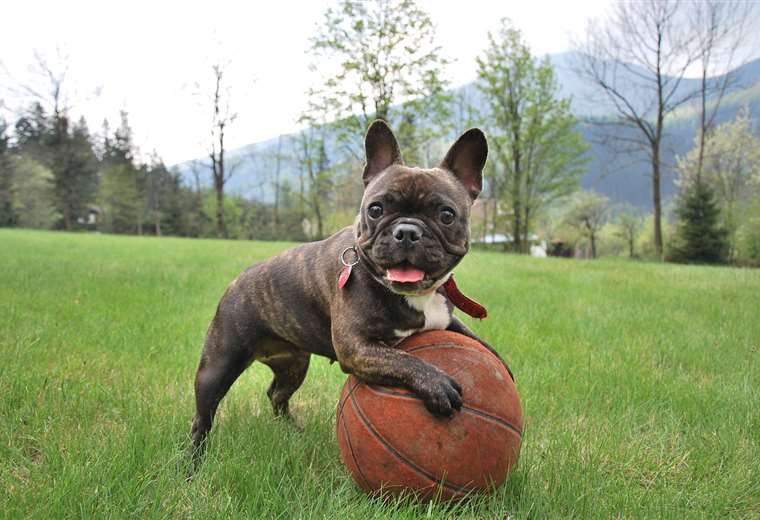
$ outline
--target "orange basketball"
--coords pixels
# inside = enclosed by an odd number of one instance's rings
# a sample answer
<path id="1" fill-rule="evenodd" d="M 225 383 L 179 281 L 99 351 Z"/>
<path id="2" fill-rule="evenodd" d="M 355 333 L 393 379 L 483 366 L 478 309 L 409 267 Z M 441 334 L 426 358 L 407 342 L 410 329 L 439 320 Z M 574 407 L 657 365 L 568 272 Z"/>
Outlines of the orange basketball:
<path id="1" fill-rule="evenodd" d="M 519 397 L 511 377 L 497 357 L 476 341 L 456 333 L 445 331 L 429 331 L 410 336 L 397 347 L 439 368 L 455 379 L 461 385 L 464 404 L 451 418 L 433 416 L 425 407 L 422 401 L 407 389 L 366 384 L 351 375 L 344 386 L 338 406 L 336 427 L 341 459 L 359 486 L 366 491 L 398 494 L 404 491 L 413 492 L 423 499 L 428 499 L 438 494 L 445 499 L 460 498 L 475 492 L 487 492 L 501 485 L 518 460 L 523 424 L 522 412 Z"/>

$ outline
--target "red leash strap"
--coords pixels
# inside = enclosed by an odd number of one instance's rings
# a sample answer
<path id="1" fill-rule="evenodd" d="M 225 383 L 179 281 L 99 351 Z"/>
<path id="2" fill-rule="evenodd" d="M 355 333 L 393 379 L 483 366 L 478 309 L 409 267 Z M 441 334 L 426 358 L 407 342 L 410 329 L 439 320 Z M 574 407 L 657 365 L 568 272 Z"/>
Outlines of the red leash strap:
<path id="1" fill-rule="evenodd" d="M 451 275 L 447 281 L 442 285 L 448 298 L 452 303 L 455 306 L 465 313 L 472 317 L 479 319 L 483 319 L 487 317 L 487 310 L 481 305 L 461 293 L 454 281 L 453 275 Z"/>

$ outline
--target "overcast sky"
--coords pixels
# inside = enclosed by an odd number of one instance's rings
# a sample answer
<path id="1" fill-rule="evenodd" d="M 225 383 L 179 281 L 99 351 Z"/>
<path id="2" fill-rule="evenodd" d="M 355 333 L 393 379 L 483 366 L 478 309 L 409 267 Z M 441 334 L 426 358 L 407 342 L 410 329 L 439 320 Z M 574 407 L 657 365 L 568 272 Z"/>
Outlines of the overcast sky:
<path id="1" fill-rule="evenodd" d="M 329 1 L 168 2 L 159 0 L 122 2 L 48 1 L 5 1 L 0 32 L 0 60 L 6 72 L 0 71 L 0 79 L 7 88 L 10 82 L 27 82 L 35 48 L 54 61 L 57 46 L 69 57 L 70 69 L 67 81 L 74 115 L 85 115 L 92 131 L 98 131 L 104 116 L 116 125 L 120 108 L 128 109 L 137 144 L 144 155 L 154 150 L 169 164 L 204 155 L 203 142 L 208 128 L 209 114 L 200 109 L 193 84 L 210 81 L 210 62 L 220 52 L 231 60 L 234 102 L 240 115 L 229 134 L 230 147 L 263 140 L 297 129 L 295 121 L 304 104 L 304 94 L 310 83 L 308 43 Z M 475 58 L 486 46 L 487 31 L 496 29 L 500 18 L 509 16 L 522 31 L 534 54 L 554 53 L 568 50 L 571 36 L 582 33 L 589 18 L 601 15 L 607 6 L 606 0 L 585 0 L 578 2 L 539 0 L 528 1 L 476 0 L 457 2 L 418 0 L 437 23 L 438 40 L 448 58 L 455 60 L 446 73 L 455 86 L 475 78 Z M 10 108 L 14 104 L 5 91 L 0 91 Z"/>

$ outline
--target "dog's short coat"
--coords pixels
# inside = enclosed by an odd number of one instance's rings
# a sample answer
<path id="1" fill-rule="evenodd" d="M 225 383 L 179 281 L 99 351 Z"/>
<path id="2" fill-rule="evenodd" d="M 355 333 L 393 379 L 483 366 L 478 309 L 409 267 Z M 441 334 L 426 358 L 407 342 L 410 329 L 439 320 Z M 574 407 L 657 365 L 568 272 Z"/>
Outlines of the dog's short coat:
<path id="1" fill-rule="evenodd" d="M 367 162 L 363 174 L 365 189 L 356 224 L 322 241 L 301 245 L 245 270 L 227 287 L 208 330 L 195 381 L 196 411 L 192 426 L 194 454 L 199 456 L 221 399 L 241 373 L 256 360 L 269 366 L 275 375 L 267 392 L 276 415 L 288 416 L 288 401 L 304 380 L 312 353 L 338 361 L 342 369 L 368 382 L 404 386 L 416 393 L 433 414 L 449 415 L 462 406 L 461 389 L 455 380 L 429 364 L 392 347 L 413 332 L 430 329 L 449 329 L 477 339 L 452 312 L 452 306 L 441 286 L 469 249 L 469 211 L 482 186 L 482 172 L 488 152 L 484 134 L 476 128 L 465 132 L 451 148 L 438 168 L 425 169 L 404 166 L 394 134 L 383 121 L 374 121 L 365 138 Z M 356 262 L 343 288 L 337 282 L 346 256 Z"/>

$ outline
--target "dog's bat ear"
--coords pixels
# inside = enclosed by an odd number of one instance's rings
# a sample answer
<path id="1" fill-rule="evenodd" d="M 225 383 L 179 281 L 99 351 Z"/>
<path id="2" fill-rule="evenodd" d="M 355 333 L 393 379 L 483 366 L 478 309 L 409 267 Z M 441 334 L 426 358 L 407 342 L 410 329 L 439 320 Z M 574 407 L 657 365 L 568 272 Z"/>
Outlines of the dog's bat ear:
<path id="1" fill-rule="evenodd" d="M 363 174 L 363 179 L 365 188 L 375 176 L 393 164 L 403 164 L 397 141 L 392 131 L 385 121 L 377 119 L 371 124 L 367 132 L 365 139 L 366 163 Z"/>
<path id="2" fill-rule="evenodd" d="M 472 200 L 476 199 L 482 189 L 482 173 L 488 154 L 488 147 L 485 135 L 479 128 L 473 128 L 461 135 L 448 151 L 440 166 L 452 172 L 467 190 Z"/>

